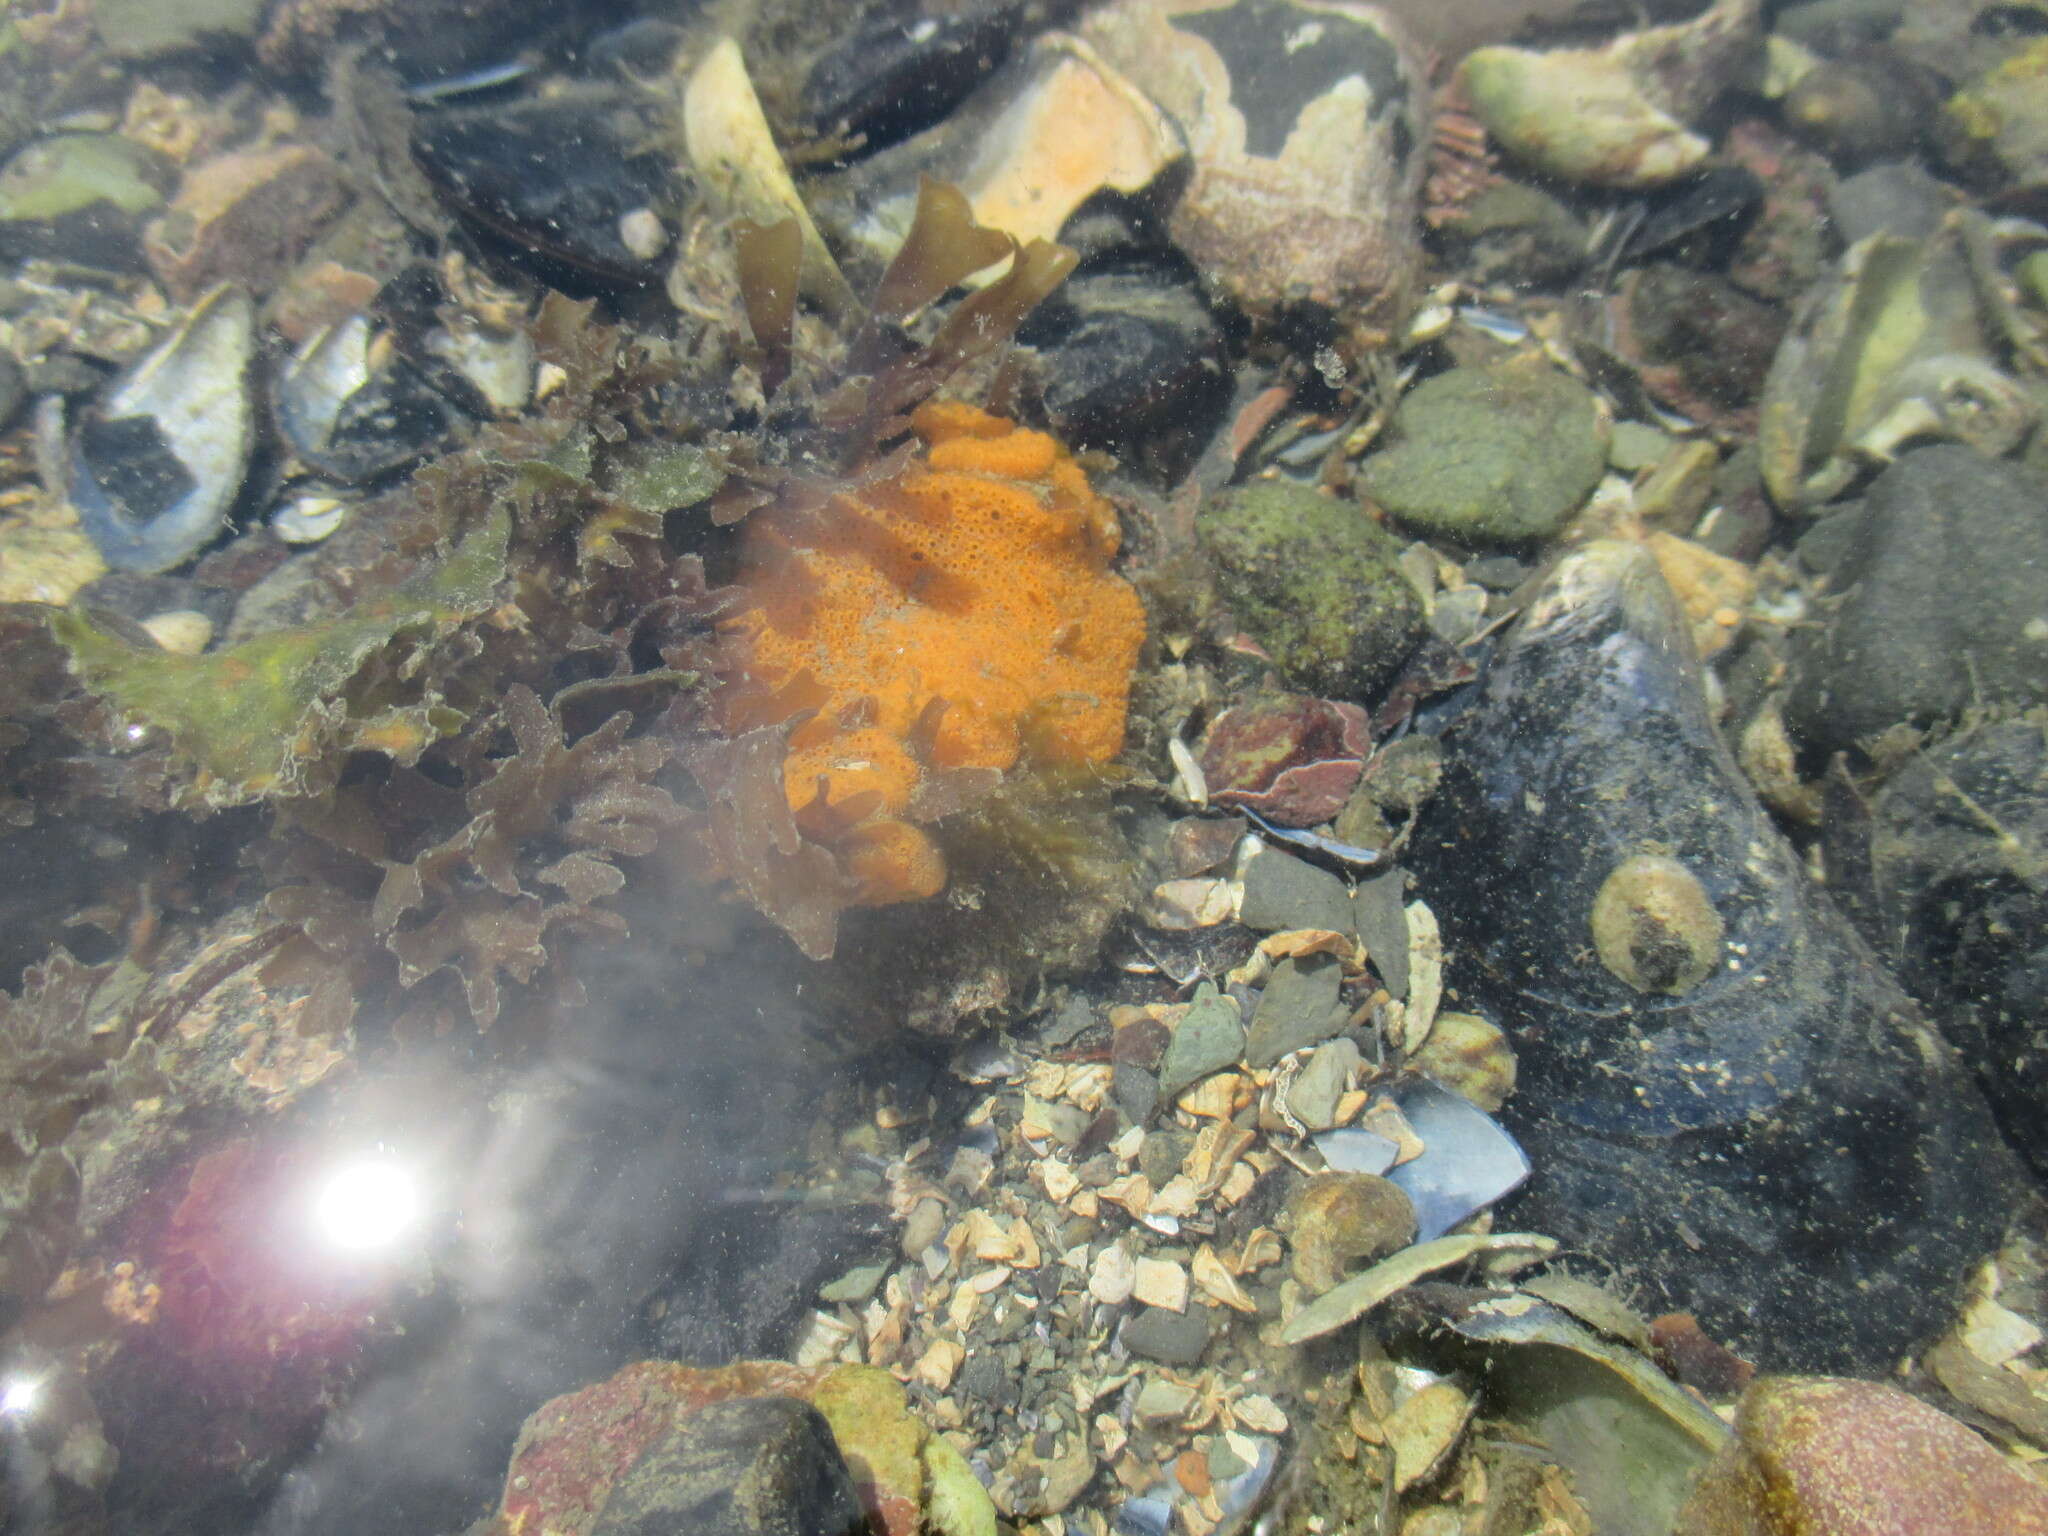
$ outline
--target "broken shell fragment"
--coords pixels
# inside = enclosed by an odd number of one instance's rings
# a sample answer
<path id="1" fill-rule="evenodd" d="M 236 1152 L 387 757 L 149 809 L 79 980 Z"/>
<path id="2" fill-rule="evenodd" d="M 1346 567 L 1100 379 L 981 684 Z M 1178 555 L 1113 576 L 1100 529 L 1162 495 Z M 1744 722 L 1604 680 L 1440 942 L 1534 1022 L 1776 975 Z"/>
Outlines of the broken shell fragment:
<path id="1" fill-rule="evenodd" d="M 449 401 L 375 335 L 368 317 L 358 312 L 312 337 L 282 372 L 273 396 L 279 428 L 297 455 L 316 470 L 344 481 L 367 480 L 417 459 L 450 430 L 453 412 Z"/>
<path id="2" fill-rule="evenodd" d="M 1139 194 L 1186 153 L 1174 123 L 1138 89 L 1077 38 L 1055 32 L 1038 40 L 1029 54 L 977 91 L 956 114 L 939 127 L 884 152 L 844 178 L 838 197 L 857 212 L 846 216 L 848 236 L 880 258 L 896 251 L 911 224 L 922 177 L 957 186 L 967 199 L 976 223 L 1011 235 L 1020 243 L 1056 239 L 1068 219 L 1084 202 L 1100 193 Z"/>
<path id="3" fill-rule="evenodd" d="M 1725 925 L 1698 878 L 1679 861 L 1663 855 L 1637 854 L 1619 863 L 1602 884 L 1591 908 L 1590 924 L 1597 954 L 1609 971 L 1639 991 L 1678 995 L 1691 989 L 1713 972 L 1720 960 Z"/>
<path id="4" fill-rule="evenodd" d="M 1761 58 L 1758 0 L 1722 0 L 1691 22 L 1629 33 L 1600 48 L 1544 51 L 1505 46 L 1483 47 L 1466 56 L 1459 75 L 1473 110 L 1496 140 L 1522 161 L 1545 173 L 1600 186 L 1639 189 L 1666 184 L 1702 163 L 1711 145 L 1688 125 L 1724 88 L 1744 81 Z"/>
<path id="5" fill-rule="evenodd" d="M 1386 1178 L 1408 1196 L 1414 1210 L 1417 1240 L 1427 1243 L 1517 1189 L 1529 1176 L 1532 1164 L 1514 1139 L 1494 1120 L 1461 1095 L 1425 1079 L 1416 1079 L 1397 1089 L 1397 1105 L 1423 1144 L 1422 1154 L 1392 1167 Z"/>
<path id="6" fill-rule="evenodd" d="M 1121 0 L 1093 11 L 1080 31 L 1105 59 L 1157 102 L 1185 134 L 1192 162 L 1188 183 L 1169 216 L 1173 241 L 1217 287 L 1252 312 L 1307 306 L 1340 314 L 1363 342 L 1396 327 L 1421 259 L 1416 212 L 1431 136 L 1430 90 L 1416 51 L 1384 7 L 1345 0 L 1241 0 L 1218 5 L 1176 0 Z"/>
<path id="7" fill-rule="evenodd" d="M 821 237 L 777 147 L 736 40 L 724 36 L 705 54 L 682 87 L 681 117 L 685 141 L 693 166 L 730 212 L 764 226 L 795 217 L 803 240 L 803 289 L 837 311 L 855 307 L 854 295 Z"/>
<path id="8" fill-rule="evenodd" d="M 83 527 L 113 569 L 154 574 L 178 565 L 219 535 L 243 478 L 252 441 L 254 414 L 246 379 L 254 348 L 254 310 L 247 294 L 224 286 L 200 300 L 182 325 L 111 386 L 88 411 L 72 433 L 68 453 L 68 492 Z"/>
<path id="9" fill-rule="evenodd" d="M 1889 463 L 1909 440 L 1933 437 L 1953 439 L 1997 458 L 2021 443 L 2040 412 L 2035 399 L 2003 367 L 1993 335 L 2018 333 L 2002 320 L 2012 306 L 1984 265 L 1980 227 L 1965 218 L 1950 222 L 1921 242 L 1879 232 L 1850 247 L 1835 270 L 1814 285 L 1795 312 L 1763 386 L 1758 432 L 1764 482 L 1776 504 L 1787 511 L 1809 508 L 1841 494 L 1867 467 Z"/>

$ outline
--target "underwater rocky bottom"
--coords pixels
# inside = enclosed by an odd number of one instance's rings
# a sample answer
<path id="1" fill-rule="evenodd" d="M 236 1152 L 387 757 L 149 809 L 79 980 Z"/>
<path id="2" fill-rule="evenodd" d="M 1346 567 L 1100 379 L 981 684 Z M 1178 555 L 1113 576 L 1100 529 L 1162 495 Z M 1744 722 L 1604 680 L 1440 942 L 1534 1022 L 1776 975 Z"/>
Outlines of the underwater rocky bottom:
<path id="1" fill-rule="evenodd" d="M 2043 1045 L 2048 807 L 2048 217 L 2039 0 L 1653 0 L 1639 8 L 1270 0 L 539 6 L 526 0 L 68 0 L 0 23 L 0 1528 L 39 1533 L 853 1532 L 958 1536 L 1749 1536 L 2044 1532 Z"/>

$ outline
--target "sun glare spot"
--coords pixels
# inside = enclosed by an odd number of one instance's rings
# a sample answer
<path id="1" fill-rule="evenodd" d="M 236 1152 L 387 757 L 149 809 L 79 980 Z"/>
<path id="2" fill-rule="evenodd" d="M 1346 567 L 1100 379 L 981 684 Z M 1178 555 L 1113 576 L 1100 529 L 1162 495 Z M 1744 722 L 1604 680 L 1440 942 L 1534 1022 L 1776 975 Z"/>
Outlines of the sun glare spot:
<path id="1" fill-rule="evenodd" d="M 370 1159 L 338 1167 L 319 1186 L 313 1206 L 313 1225 L 320 1238 L 332 1248 L 357 1253 L 386 1252 L 416 1228 L 421 1214 L 421 1195 L 414 1174 L 397 1163 L 381 1159 Z"/>

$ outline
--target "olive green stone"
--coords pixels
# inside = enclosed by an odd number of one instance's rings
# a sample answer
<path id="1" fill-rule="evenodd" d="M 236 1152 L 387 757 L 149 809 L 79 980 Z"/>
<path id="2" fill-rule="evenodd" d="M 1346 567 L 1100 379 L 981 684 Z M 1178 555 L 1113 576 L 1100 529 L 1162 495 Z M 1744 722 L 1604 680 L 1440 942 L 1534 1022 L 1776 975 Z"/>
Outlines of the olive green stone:
<path id="1" fill-rule="evenodd" d="M 1552 536 L 1583 503 L 1602 477 L 1609 433 L 1595 397 L 1585 386 L 1537 359 L 1519 359 L 1491 367 L 1455 369 L 1425 382 L 1403 399 L 1390 425 L 1394 445 L 1366 459 L 1362 472 L 1365 492 L 1400 522 L 1423 531 L 1471 544 L 1520 544 Z"/>
<path id="2" fill-rule="evenodd" d="M 249 38 L 254 36 L 268 0 L 96 0 L 92 13 L 94 24 L 104 44 L 115 54 L 129 58 L 143 58 L 197 46 L 229 37 Z"/>

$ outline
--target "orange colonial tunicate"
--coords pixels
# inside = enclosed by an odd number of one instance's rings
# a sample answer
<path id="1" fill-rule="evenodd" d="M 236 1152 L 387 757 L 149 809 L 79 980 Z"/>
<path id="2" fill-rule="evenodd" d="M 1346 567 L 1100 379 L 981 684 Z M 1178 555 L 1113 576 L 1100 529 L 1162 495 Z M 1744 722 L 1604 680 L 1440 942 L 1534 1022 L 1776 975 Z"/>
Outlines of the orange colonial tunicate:
<path id="1" fill-rule="evenodd" d="M 1011 769 L 1027 751 L 1039 761 L 1105 762 L 1121 751 L 1129 681 L 1144 635 L 1143 610 L 1133 589 L 1108 569 L 1120 541 L 1114 513 L 1055 439 L 964 404 L 931 401 L 911 418 L 925 450 L 894 475 L 833 497 L 823 509 L 770 509 L 748 520 L 740 585 L 754 600 L 723 623 L 722 723 L 736 731 L 812 713 L 791 731 L 784 767 L 786 792 L 801 825 L 836 846 L 867 904 L 919 899 L 943 888 L 945 865 L 930 837 L 906 818 L 927 771 L 951 768 Z"/>

